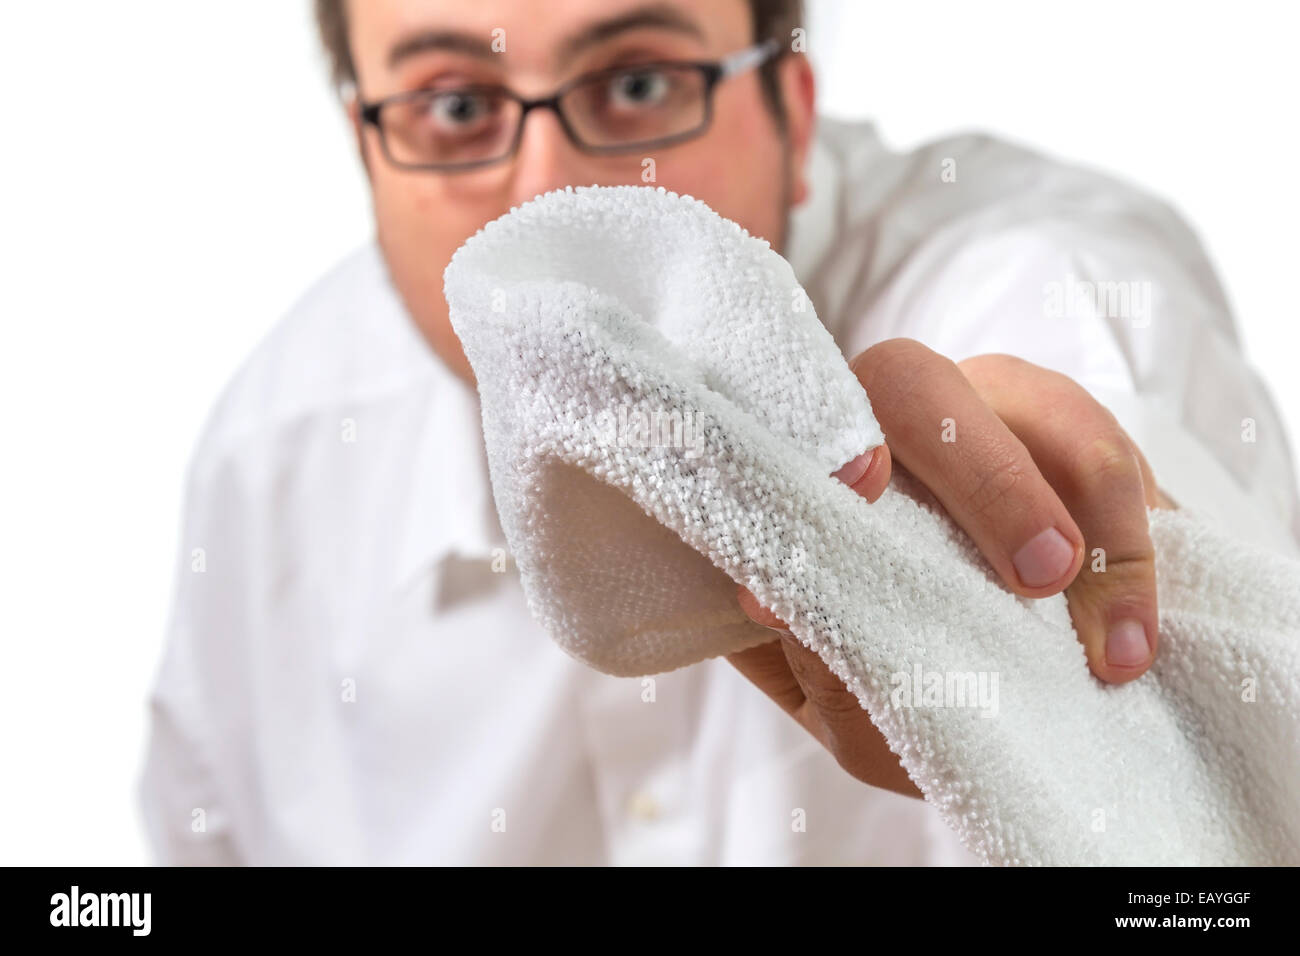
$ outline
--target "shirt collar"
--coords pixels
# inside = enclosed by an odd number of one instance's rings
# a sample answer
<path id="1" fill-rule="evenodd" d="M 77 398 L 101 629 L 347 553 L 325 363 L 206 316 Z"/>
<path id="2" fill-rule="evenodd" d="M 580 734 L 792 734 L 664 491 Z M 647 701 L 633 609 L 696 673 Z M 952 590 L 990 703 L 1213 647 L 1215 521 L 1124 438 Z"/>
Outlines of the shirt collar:
<path id="1" fill-rule="evenodd" d="M 394 562 L 393 589 L 402 589 L 452 555 L 468 558 L 491 559 L 494 549 L 506 547 L 494 505 L 481 426 L 479 394 L 434 355 L 414 413 L 414 436 L 398 487 L 406 488 L 404 505 L 398 509 L 397 547 Z M 413 347 L 430 348 L 417 331 Z"/>

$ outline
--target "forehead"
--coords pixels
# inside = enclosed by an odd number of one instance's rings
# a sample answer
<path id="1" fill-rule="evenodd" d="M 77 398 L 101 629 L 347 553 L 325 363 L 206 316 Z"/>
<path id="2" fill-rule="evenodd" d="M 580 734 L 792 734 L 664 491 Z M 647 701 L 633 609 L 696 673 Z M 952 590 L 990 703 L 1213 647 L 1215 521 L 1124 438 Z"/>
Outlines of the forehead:
<path id="1" fill-rule="evenodd" d="M 435 34 L 463 42 L 465 54 L 493 50 L 493 41 L 498 40 L 495 51 L 501 66 L 540 73 L 561 71 L 580 40 L 609 42 L 616 36 L 661 34 L 691 41 L 702 50 L 723 51 L 750 42 L 752 30 L 748 0 L 485 0 L 347 0 L 347 11 L 352 52 L 363 81 L 390 76 L 401 67 L 402 50 L 419 46 L 420 38 Z M 449 43 L 443 49 L 456 49 L 456 43 Z"/>

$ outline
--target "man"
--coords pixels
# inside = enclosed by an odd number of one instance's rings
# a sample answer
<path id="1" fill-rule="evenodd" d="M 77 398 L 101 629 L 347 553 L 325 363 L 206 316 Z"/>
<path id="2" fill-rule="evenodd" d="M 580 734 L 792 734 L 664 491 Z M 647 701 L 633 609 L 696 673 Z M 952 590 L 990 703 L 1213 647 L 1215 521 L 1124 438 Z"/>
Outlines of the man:
<path id="1" fill-rule="evenodd" d="M 854 699 L 746 593 L 737 598 L 755 620 L 776 628 L 772 644 L 648 681 L 609 679 L 562 655 L 529 617 L 492 507 L 470 370 L 448 321 L 441 274 L 453 251 L 486 222 L 552 188 L 588 184 L 655 184 L 695 196 L 784 252 L 870 395 L 889 447 L 845 466 L 838 476 L 870 499 L 881 494 L 896 458 L 932 490 L 1015 593 L 1034 598 L 1064 592 L 1094 675 L 1113 684 L 1140 678 L 1157 654 L 1157 601 L 1146 508 L 1179 504 L 1233 523 L 1243 535 L 1294 553 L 1298 510 L 1289 452 L 1269 399 L 1237 352 L 1229 310 L 1196 241 L 1164 206 L 1123 186 L 978 136 L 947 140 L 905 157 L 888 153 L 868 128 L 815 122 L 812 72 L 800 52 L 801 5 L 777 0 L 572 0 L 539 6 L 519 0 L 459 4 L 446 0 L 317 0 L 317 14 L 372 192 L 377 239 L 331 271 L 262 344 L 222 396 L 193 459 L 168 648 L 152 695 L 153 737 L 141 788 L 152 841 L 162 862 L 322 863 L 973 862 L 915 790 Z"/>

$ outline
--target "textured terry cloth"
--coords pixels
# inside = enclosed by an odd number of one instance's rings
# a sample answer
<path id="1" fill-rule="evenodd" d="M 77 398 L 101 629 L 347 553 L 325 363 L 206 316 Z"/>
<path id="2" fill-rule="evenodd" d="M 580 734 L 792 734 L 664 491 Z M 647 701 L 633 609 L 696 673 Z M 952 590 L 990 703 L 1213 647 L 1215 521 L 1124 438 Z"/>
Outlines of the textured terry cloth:
<path id="1" fill-rule="evenodd" d="M 1143 678 L 1122 686 L 1105 686 L 1090 674 L 1063 596 L 1029 601 L 1006 591 L 966 536 L 901 468 L 881 499 L 870 504 L 830 474 L 883 437 L 861 388 L 779 254 L 694 199 L 646 187 L 589 188 L 548 193 L 488 225 L 456 252 L 444 276 L 451 318 L 476 374 L 495 501 L 533 613 L 562 648 L 602 671 L 626 676 L 661 672 L 768 641 L 773 633 L 748 621 L 737 606 L 734 581 L 745 585 L 840 676 L 865 707 L 920 789 L 973 852 L 992 864 L 1300 864 L 1300 563 L 1232 540 L 1193 512 L 1152 510 L 1149 519 L 1156 548 L 1161 630 L 1158 660 Z"/>

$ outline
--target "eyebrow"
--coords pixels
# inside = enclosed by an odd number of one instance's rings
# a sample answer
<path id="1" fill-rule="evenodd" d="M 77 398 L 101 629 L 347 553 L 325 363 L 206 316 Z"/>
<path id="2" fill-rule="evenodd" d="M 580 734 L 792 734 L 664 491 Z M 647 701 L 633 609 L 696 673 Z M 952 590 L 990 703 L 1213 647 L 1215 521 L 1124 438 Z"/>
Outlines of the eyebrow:
<path id="1" fill-rule="evenodd" d="M 674 6 L 662 3 L 655 3 L 636 8 L 618 16 L 593 23 L 561 43 L 558 54 L 561 61 L 569 59 L 601 43 L 632 30 L 647 28 L 661 29 L 689 36 L 702 41 L 706 39 L 704 32 L 695 20 Z"/>
<path id="2" fill-rule="evenodd" d="M 423 30 L 401 38 L 390 50 L 387 59 L 389 68 L 395 67 L 405 60 L 425 52 L 440 50 L 462 53 L 481 58 L 488 58 L 495 55 L 492 50 L 490 40 L 466 33 L 443 30 Z"/>
<path id="3" fill-rule="evenodd" d="M 617 16 L 592 23 L 562 42 L 557 53 L 560 62 L 569 59 L 601 43 L 632 30 L 651 28 L 670 31 L 704 40 L 705 35 L 698 23 L 676 7 L 661 2 L 639 7 Z M 438 50 L 460 53 L 483 59 L 495 57 L 490 38 L 458 31 L 433 29 L 415 32 L 398 40 L 391 48 L 387 58 L 389 67 L 394 68 L 403 61 L 422 53 Z"/>

